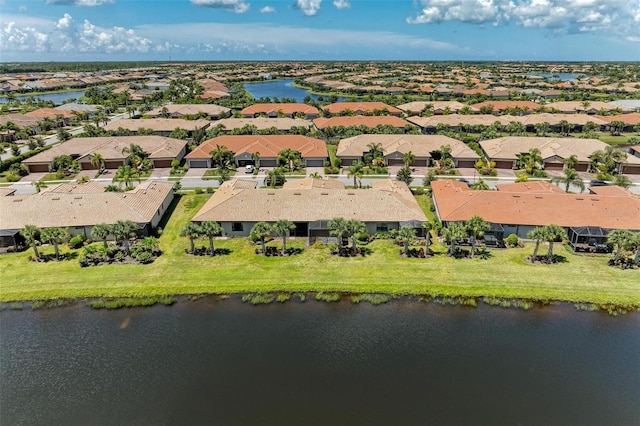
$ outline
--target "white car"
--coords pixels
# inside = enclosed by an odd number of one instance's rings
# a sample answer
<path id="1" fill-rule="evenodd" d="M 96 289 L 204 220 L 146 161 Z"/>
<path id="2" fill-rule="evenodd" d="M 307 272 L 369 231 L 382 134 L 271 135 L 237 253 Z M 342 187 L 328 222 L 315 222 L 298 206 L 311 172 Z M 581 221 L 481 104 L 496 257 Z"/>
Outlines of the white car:
<path id="1" fill-rule="evenodd" d="M 245 173 L 249 174 L 253 173 L 254 167 L 254 166 L 249 164 L 245 166 Z"/>

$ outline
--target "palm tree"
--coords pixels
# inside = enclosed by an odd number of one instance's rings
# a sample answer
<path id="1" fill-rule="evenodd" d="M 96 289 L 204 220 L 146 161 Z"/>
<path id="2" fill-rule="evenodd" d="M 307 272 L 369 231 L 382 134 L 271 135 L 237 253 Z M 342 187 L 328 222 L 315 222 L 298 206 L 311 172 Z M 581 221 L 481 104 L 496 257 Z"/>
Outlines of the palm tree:
<path id="1" fill-rule="evenodd" d="M 360 161 L 355 161 L 352 165 L 348 167 L 348 171 L 347 176 L 353 176 L 354 185 L 354 189 L 358 187 L 357 182 L 361 179 L 364 174 L 364 165 L 365 164 Z"/>
<path id="2" fill-rule="evenodd" d="M 95 225 L 94 225 L 91 231 L 91 234 L 93 238 L 102 240 L 105 248 L 108 247 L 107 243 L 107 239 L 109 235 L 112 231 L 112 226 L 108 224 L 104 223 L 100 223 Z"/>
<path id="3" fill-rule="evenodd" d="M 354 253 L 357 251 L 357 235 L 363 232 L 366 232 L 366 225 L 363 221 L 356 219 L 351 219 L 347 221 L 348 233 L 352 240 L 352 249 Z"/>
<path id="4" fill-rule="evenodd" d="M 612 182 L 614 185 L 619 186 L 625 188 L 629 188 L 633 183 L 627 176 L 623 175 L 615 175 Z"/>
<path id="5" fill-rule="evenodd" d="M 104 170 L 105 166 L 105 161 L 103 156 L 99 153 L 94 153 L 91 157 L 90 164 L 93 166 L 98 168 L 100 173 Z"/>
<path id="6" fill-rule="evenodd" d="M 483 236 L 485 232 L 490 229 L 490 225 L 480 216 L 477 215 L 470 218 L 466 223 L 466 228 L 469 233 L 470 231 L 473 237 L 471 244 L 471 257 L 474 258 L 474 252 L 476 239 Z"/>
<path id="7" fill-rule="evenodd" d="M 112 180 L 114 182 L 118 181 L 120 186 L 125 183 L 125 189 L 129 189 L 132 187 L 131 184 L 132 181 L 136 181 L 140 184 L 141 180 L 138 170 L 128 165 L 123 165 L 118 168 Z"/>
<path id="8" fill-rule="evenodd" d="M 349 234 L 349 226 L 348 221 L 343 218 L 340 217 L 336 218 L 330 219 L 327 225 L 330 231 L 330 235 L 336 236 L 338 240 L 338 246 L 342 247 L 343 236 Z"/>
<path id="9" fill-rule="evenodd" d="M 148 157 L 148 153 L 147 153 L 137 144 L 132 143 L 127 147 L 122 148 L 122 154 L 127 154 L 129 163 L 130 164 L 137 168 L 141 166 L 144 159 Z"/>
<path id="10" fill-rule="evenodd" d="M 260 165 L 260 152 L 255 152 L 251 154 L 251 157 L 254 162 L 255 167 L 259 169 Z"/>
<path id="11" fill-rule="evenodd" d="M 202 231 L 200 225 L 194 222 L 188 222 L 182 229 L 180 232 L 180 236 L 185 236 L 189 238 L 191 251 L 192 255 L 195 251 L 195 245 L 194 240 L 202 234 Z"/>
<path id="12" fill-rule="evenodd" d="M 212 257 L 215 253 L 214 248 L 214 237 L 220 235 L 222 232 L 222 228 L 218 222 L 212 221 L 206 221 L 201 223 L 200 227 L 200 231 L 201 235 L 206 236 L 209 240 L 209 244 L 210 250 Z"/>
<path id="13" fill-rule="evenodd" d="M 396 176 L 396 180 L 403 182 L 409 187 L 410 183 L 414 180 L 411 174 L 411 170 L 409 167 L 403 166 L 398 172 Z"/>
<path id="14" fill-rule="evenodd" d="M 572 154 L 564 160 L 564 164 L 566 165 L 566 168 L 574 169 L 578 162 L 579 161 L 576 155 L 574 154 Z"/>
<path id="15" fill-rule="evenodd" d="M 474 183 L 469 187 L 473 190 L 489 190 L 490 188 L 489 186 L 484 179 L 480 178 L 477 182 Z"/>
<path id="16" fill-rule="evenodd" d="M 261 244 L 262 251 L 263 255 L 266 251 L 265 239 L 271 235 L 272 231 L 272 227 L 268 223 L 264 222 L 257 222 L 252 228 L 250 234 L 250 238 L 254 240 L 260 240 Z"/>
<path id="17" fill-rule="evenodd" d="M 534 251 L 532 256 L 532 260 L 535 261 L 538 253 L 540 242 L 546 239 L 544 227 L 537 227 L 532 230 L 528 232 L 527 237 L 530 239 L 535 240 L 535 244 Z"/>
<path id="18" fill-rule="evenodd" d="M 278 152 L 278 162 L 282 164 L 286 164 L 289 171 L 293 171 L 295 165 L 297 161 L 301 160 L 301 155 L 299 151 L 292 149 L 287 148 L 282 150 Z"/>
<path id="19" fill-rule="evenodd" d="M 534 126 L 535 129 L 537 134 L 541 136 L 546 136 L 546 134 L 550 131 L 551 127 L 549 123 L 547 122 L 544 122 L 540 123 L 536 123 Z"/>
<path id="20" fill-rule="evenodd" d="M 573 185 L 579 187 L 582 193 L 585 189 L 585 185 L 583 181 L 579 176 L 576 170 L 571 168 L 567 168 L 563 171 L 565 176 L 552 178 L 552 182 L 558 184 L 565 184 L 565 192 L 569 192 L 570 185 Z"/>
<path id="21" fill-rule="evenodd" d="M 233 154 L 226 146 L 216 145 L 216 148 L 209 153 L 215 165 L 216 163 L 220 169 L 227 168 L 233 160 L 234 157 Z"/>
<path id="22" fill-rule="evenodd" d="M 55 227 L 51 227 L 49 228 L 45 228 L 41 233 L 41 238 L 43 242 L 47 242 L 53 244 L 54 248 L 56 259 L 59 259 L 59 244 L 66 242 L 69 238 L 69 234 L 67 230 L 63 228 Z"/>
<path id="23" fill-rule="evenodd" d="M 448 240 L 450 245 L 449 254 L 454 256 L 456 249 L 456 239 L 464 238 L 467 234 L 464 225 L 458 222 L 453 222 L 449 223 L 447 227 L 443 229 L 443 235 L 447 241 Z"/>
<path id="24" fill-rule="evenodd" d="M 279 220 L 273 225 L 273 229 L 278 235 L 282 237 L 283 243 L 283 247 L 282 249 L 283 253 L 286 252 L 286 240 L 289 232 L 295 229 L 295 224 L 288 220 Z"/>
<path id="25" fill-rule="evenodd" d="M 554 242 L 559 242 L 566 238 L 566 233 L 564 229 L 558 225 L 554 224 L 551 224 L 544 227 L 545 239 L 549 244 L 549 248 L 547 258 L 550 261 L 553 255 L 553 246 Z"/>
<path id="26" fill-rule="evenodd" d="M 404 256 L 408 256 L 409 245 L 412 240 L 415 236 L 415 229 L 408 226 L 404 226 L 399 229 L 398 234 L 398 240 L 402 242 L 404 251 Z"/>
<path id="27" fill-rule="evenodd" d="M 433 229 L 433 225 L 431 222 L 427 221 L 423 222 L 421 226 L 424 232 L 425 238 L 425 244 L 426 252 L 428 252 L 431 244 L 431 235 L 430 231 Z"/>
<path id="28" fill-rule="evenodd" d="M 32 184 L 35 188 L 37 193 L 40 193 L 42 188 L 46 188 L 47 186 L 46 182 L 42 181 L 32 181 Z M 6 178 L 6 175 L 5 176 Z"/>
<path id="29" fill-rule="evenodd" d="M 634 264 L 639 266 L 640 262 L 640 232 L 633 232 L 630 234 L 632 234 L 628 240 L 628 248 L 635 251 Z"/>
<path id="30" fill-rule="evenodd" d="M 605 173 L 612 173 L 616 170 L 617 164 L 623 163 L 627 159 L 627 154 L 613 146 L 609 145 L 603 150 L 596 150 L 590 157 L 593 163 L 595 163 L 596 168 Z"/>
<path id="31" fill-rule="evenodd" d="M 384 156 L 384 152 L 381 143 L 377 143 L 373 142 L 366 145 L 369 149 L 368 153 L 371 157 L 371 162 L 374 163 L 376 159 Z"/>
<path id="32" fill-rule="evenodd" d="M 402 160 L 405 167 L 409 167 L 415 160 L 416 158 L 415 154 L 412 153 L 412 151 L 409 151 L 405 153 L 404 152 Z"/>
<path id="33" fill-rule="evenodd" d="M 624 246 L 629 244 L 629 240 L 633 238 L 633 234 L 631 231 L 624 229 L 615 229 L 608 233 L 607 238 L 607 243 L 615 246 L 616 250 L 614 260 L 616 263 L 620 258 L 621 251 Z"/>
<path id="34" fill-rule="evenodd" d="M 540 150 L 537 148 L 531 148 L 526 158 L 526 170 L 528 174 L 533 174 L 535 170 L 540 169 L 543 161 Z"/>
<path id="35" fill-rule="evenodd" d="M 39 259 L 40 257 L 37 247 L 41 233 L 41 229 L 35 225 L 27 224 L 19 233 L 25 238 L 26 242 L 32 246 L 33 248 L 36 259 Z"/>
<path id="36" fill-rule="evenodd" d="M 129 239 L 130 238 L 136 235 L 136 231 L 138 230 L 138 226 L 133 222 L 129 220 L 124 221 L 119 219 L 112 227 L 112 233 L 118 243 L 120 241 L 124 244 L 125 252 L 128 256 L 130 254 Z"/>

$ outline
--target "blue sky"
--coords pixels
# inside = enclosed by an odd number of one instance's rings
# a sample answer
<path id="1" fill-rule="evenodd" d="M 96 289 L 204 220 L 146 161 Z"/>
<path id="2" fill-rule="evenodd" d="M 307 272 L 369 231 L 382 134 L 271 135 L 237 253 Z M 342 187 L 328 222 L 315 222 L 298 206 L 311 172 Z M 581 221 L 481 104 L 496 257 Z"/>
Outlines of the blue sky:
<path id="1" fill-rule="evenodd" d="M 0 0 L 0 61 L 188 60 L 459 60 L 640 61 L 640 0 L 266 0 Z"/>

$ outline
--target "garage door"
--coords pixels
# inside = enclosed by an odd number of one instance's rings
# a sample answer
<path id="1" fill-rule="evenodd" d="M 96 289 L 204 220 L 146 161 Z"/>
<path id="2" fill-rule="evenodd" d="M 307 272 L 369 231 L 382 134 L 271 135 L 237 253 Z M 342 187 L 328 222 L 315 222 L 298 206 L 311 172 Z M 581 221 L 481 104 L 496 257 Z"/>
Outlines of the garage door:
<path id="1" fill-rule="evenodd" d="M 312 160 L 306 160 L 306 166 L 309 167 L 323 167 L 324 165 L 324 160 L 320 159 L 316 159 Z"/>
<path id="2" fill-rule="evenodd" d="M 387 164 L 390 166 L 403 166 L 404 164 L 402 159 L 388 159 Z"/>
<path id="3" fill-rule="evenodd" d="M 188 160 L 189 169 L 190 168 L 208 168 L 208 160 Z"/>
<path id="4" fill-rule="evenodd" d="M 154 160 L 154 167 L 157 168 L 167 168 L 171 167 L 171 164 L 172 160 Z"/>
<path id="5" fill-rule="evenodd" d="M 28 166 L 29 170 L 30 173 L 34 173 L 49 172 L 49 165 L 45 164 L 34 164 Z"/>
<path id="6" fill-rule="evenodd" d="M 511 161 L 496 161 L 496 168 L 503 169 L 512 169 L 513 167 L 513 162 Z"/>
<path id="7" fill-rule="evenodd" d="M 574 168 L 576 171 L 585 172 L 588 170 L 588 164 L 576 164 L 574 167 Z"/>
<path id="8" fill-rule="evenodd" d="M 564 163 L 548 162 L 548 163 L 544 163 L 544 169 L 547 170 L 562 171 L 564 167 Z"/>
<path id="9" fill-rule="evenodd" d="M 625 166 L 623 169 L 623 173 L 630 174 L 640 174 L 640 166 Z"/>
<path id="10" fill-rule="evenodd" d="M 261 159 L 260 162 L 260 166 L 263 167 L 277 167 L 277 160 L 273 159 L 268 159 L 270 160 L 265 159 Z"/>
<path id="11" fill-rule="evenodd" d="M 458 168 L 474 168 L 475 166 L 475 162 L 471 160 L 461 160 L 463 161 L 458 161 Z"/>
<path id="12" fill-rule="evenodd" d="M 122 161 L 106 161 L 105 164 L 105 168 L 108 169 L 116 169 L 124 164 L 123 163 Z"/>

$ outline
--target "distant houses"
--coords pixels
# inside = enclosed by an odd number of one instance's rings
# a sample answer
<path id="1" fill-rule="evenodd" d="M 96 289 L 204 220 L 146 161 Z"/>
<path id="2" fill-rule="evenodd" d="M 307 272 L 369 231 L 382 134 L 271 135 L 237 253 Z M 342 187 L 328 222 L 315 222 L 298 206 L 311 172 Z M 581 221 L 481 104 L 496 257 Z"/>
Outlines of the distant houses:
<path id="1" fill-rule="evenodd" d="M 264 116 L 270 118 L 286 117 L 293 118 L 298 118 L 301 116 L 307 119 L 313 119 L 319 117 L 319 112 L 316 107 L 302 103 L 256 103 L 245 108 L 240 112 L 243 116 L 248 118 Z"/>
<path id="2" fill-rule="evenodd" d="M 137 134 L 142 129 L 147 130 L 158 136 L 168 136 L 177 129 L 182 129 L 188 132 L 191 137 L 195 131 L 205 131 L 210 125 L 211 121 L 202 119 L 196 120 L 175 119 L 167 118 L 151 118 L 149 119 L 124 119 L 111 122 L 103 128 L 107 131 L 117 131 L 121 128 L 133 134 Z"/>

